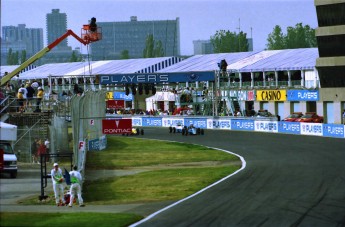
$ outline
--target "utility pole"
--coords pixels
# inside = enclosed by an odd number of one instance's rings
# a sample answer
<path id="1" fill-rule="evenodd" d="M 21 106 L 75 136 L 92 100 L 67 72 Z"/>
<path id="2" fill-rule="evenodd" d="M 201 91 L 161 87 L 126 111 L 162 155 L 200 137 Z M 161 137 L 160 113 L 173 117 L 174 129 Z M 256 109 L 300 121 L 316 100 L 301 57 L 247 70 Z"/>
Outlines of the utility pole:
<path id="1" fill-rule="evenodd" d="M 239 53 L 241 51 L 240 48 L 241 47 L 240 42 L 240 29 L 241 31 L 240 24 L 240 17 L 239 20 L 239 24 L 238 28 L 237 28 L 239 32 L 238 33 L 238 37 L 239 49 Z"/>

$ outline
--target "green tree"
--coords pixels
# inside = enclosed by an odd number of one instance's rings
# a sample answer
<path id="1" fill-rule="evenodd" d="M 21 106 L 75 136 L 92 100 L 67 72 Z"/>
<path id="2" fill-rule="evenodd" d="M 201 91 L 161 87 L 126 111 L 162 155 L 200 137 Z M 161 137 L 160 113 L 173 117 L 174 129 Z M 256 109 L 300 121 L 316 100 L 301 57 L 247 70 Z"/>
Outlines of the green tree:
<path id="1" fill-rule="evenodd" d="M 280 49 L 286 49 L 305 48 L 316 47 L 317 45 L 315 33 L 315 30 L 311 28 L 310 27 L 309 25 L 303 26 L 302 23 L 298 23 L 293 27 L 287 27 L 287 31 L 286 35 L 283 34 L 280 27 L 278 25 L 274 28 L 273 32 L 269 34 L 267 41 L 268 41 L 267 45 L 267 49 L 271 50 Z"/>
<path id="2" fill-rule="evenodd" d="M 7 56 L 7 65 L 12 65 L 12 56 L 13 52 L 12 48 L 9 48 Z"/>
<path id="3" fill-rule="evenodd" d="M 214 53 L 224 53 L 237 52 L 248 51 L 248 46 L 249 48 L 248 42 L 246 37 L 246 33 L 244 33 L 241 31 L 238 35 L 234 32 L 222 30 L 216 31 L 215 35 L 211 36 L 210 40 L 212 45 L 214 49 Z"/>
<path id="4" fill-rule="evenodd" d="M 164 56 L 164 50 L 162 46 L 163 46 L 161 41 L 159 39 L 156 43 L 155 41 L 152 34 L 151 34 L 147 36 L 146 41 L 145 48 L 143 51 L 143 57 L 146 58 L 160 57 Z"/>
<path id="5" fill-rule="evenodd" d="M 77 55 L 77 52 L 75 51 L 73 51 L 71 55 L 71 57 L 69 61 L 70 62 L 80 62 L 82 59 L 82 57 Z"/>
<path id="6" fill-rule="evenodd" d="M 26 50 L 22 50 L 21 55 L 21 63 L 24 63 L 27 59 L 26 58 L 26 54 L 27 56 Z"/>
<path id="7" fill-rule="evenodd" d="M 154 57 L 154 42 L 153 35 L 151 34 L 149 35 L 148 35 L 146 39 L 145 48 L 143 52 L 143 58 L 150 58 Z"/>
<path id="8" fill-rule="evenodd" d="M 277 50 L 284 49 L 285 47 L 284 40 L 285 38 L 281 28 L 279 25 L 276 25 L 272 33 L 269 34 L 267 40 L 268 43 L 266 44 L 267 48 L 267 49 L 272 50 Z"/>
<path id="9" fill-rule="evenodd" d="M 14 52 L 10 51 L 12 50 L 10 48 L 8 59 L 8 65 L 17 65 L 19 64 L 19 60 L 18 58 L 19 54 L 18 51 Z"/>
<path id="10" fill-rule="evenodd" d="M 156 43 L 154 50 L 154 56 L 157 57 L 163 57 L 164 55 L 164 51 L 162 45 L 162 43 L 159 39 Z"/>
<path id="11" fill-rule="evenodd" d="M 129 51 L 127 50 L 123 50 L 121 53 L 120 59 L 129 59 L 130 58 L 129 55 Z"/>

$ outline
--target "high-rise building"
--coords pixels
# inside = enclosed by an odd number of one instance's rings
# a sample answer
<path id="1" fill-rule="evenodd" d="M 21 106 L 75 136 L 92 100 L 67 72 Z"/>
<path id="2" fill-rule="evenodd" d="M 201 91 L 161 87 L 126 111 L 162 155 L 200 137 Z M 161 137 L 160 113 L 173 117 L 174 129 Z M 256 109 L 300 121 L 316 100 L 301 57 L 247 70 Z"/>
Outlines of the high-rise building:
<path id="1" fill-rule="evenodd" d="M 318 71 L 320 80 L 321 87 L 325 88 L 338 87 L 345 87 L 345 12 L 345 0 L 314 0 L 315 3 L 318 21 L 318 27 L 316 30 L 316 36 L 319 53 L 319 57 L 316 62 L 316 67 Z"/>
<path id="2" fill-rule="evenodd" d="M 164 56 L 180 56 L 180 38 L 179 17 L 174 20 L 141 21 L 138 21 L 136 16 L 132 16 L 128 22 L 97 22 L 97 26 L 102 28 L 102 40 L 99 41 L 92 44 L 92 56 L 93 60 L 116 59 L 121 58 L 121 52 L 127 50 L 130 58 L 143 58 L 143 52 L 146 46 L 146 40 L 148 35 L 152 35 L 155 42 L 161 41 L 164 54 Z"/>
<path id="3" fill-rule="evenodd" d="M 46 17 L 46 24 L 47 38 L 48 44 L 49 44 L 53 43 L 56 39 L 61 37 L 61 36 L 67 32 L 67 17 L 66 13 L 60 13 L 60 9 L 52 9 L 52 12 L 47 14 Z M 68 62 L 70 59 L 72 55 L 72 49 L 68 44 L 67 38 L 63 40 L 47 54 L 41 59 L 45 63 L 55 63 Z"/>
<path id="4" fill-rule="evenodd" d="M 67 31 L 67 17 L 66 13 L 60 13 L 60 9 L 52 9 L 52 12 L 47 14 L 46 17 L 46 24 L 47 38 L 48 44 L 52 43 L 53 42 Z M 58 48 L 67 47 L 68 45 L 67 39 L 66 39 L 61 41 L 61 43 L 56 47 Z"/>
<path id="5" fill-rule="evenodd" d="M 10 49 L 12 49 L 12 53 L 18 52 L 19 56 L 25 49 L 26 53 L 26 59 L 32 56 L 38 52 L 43 48 L 43 28 L 26 28 L 26 24 L 20 24 L 17 26 L 2 26 L 2 33 L 3 35 L 1 39 L 1 64 L 5 65 L 8 63 L 6 59 Z"/>
<path id="6" fill-rule="evenodd" d="M 195 40 L 193 41 L 194 51 L 194 55 L 206 54 L 210 54 L 214 53 L 213 50 L 213 46 L 210 40 Z"/>

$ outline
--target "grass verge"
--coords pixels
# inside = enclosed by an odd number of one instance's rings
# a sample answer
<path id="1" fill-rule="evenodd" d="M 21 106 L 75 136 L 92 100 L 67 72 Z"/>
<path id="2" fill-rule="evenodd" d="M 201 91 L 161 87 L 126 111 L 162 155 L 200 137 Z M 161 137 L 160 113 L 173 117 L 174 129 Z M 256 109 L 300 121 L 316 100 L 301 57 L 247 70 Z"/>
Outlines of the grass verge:
<path id="1" fill-rule="evenodd" d="M 88 152 L 86 167 L 87 171 L 108 171 L 140 169 L 141 168 L 146 171 L 134 175 L 102 177 L 96 180 L 87 180 L 83 187 L 83 198 L 86 203 L 96 205 L 110 205 L 132 203 L 138 203 L 179 200 L 192 194 L 239 169 L 241 165 L 239 158 L 224 152 L 197 145 L 151 140 L 146 140 L 130 137 L 113 136 L 108 138 L 108 146 L 106 150 L 99 152 Z M 1 213 L 1 226 L 27 226 L 29 220 L 31 226 L 127 226 L 141 219 L 141 216 L 132 214 L 86 213 L 45 213 L 44 215 L 36 213 Z M 18 202 L 27 205 L 38 204 L 54 204 L 54 198 L 43 203 L 38 201 L 36 197 L 32 197 Z M 52 193 L 48 198 L 53 198 Z"/>

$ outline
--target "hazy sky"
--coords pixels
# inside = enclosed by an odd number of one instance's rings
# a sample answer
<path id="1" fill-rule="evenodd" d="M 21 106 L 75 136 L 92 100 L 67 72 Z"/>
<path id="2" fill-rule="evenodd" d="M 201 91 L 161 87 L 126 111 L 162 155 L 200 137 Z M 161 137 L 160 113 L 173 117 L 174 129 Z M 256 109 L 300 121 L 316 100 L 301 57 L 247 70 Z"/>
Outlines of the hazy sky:
<path id="1" fill-rule="evenodd" d="M 45 45 L 47 45 L 46 34 L 46 14 L 51 12 L 52 9 L 60 9 L 60 13 L 67 13 L 67 28 L 72 30 L 79 35 L 83 24 L 87 24 L 91 17 L 96 17 L 98 22 L 108 22 L 129 21 L 131 16 L 137 16 L 138 21 L 151 20 L 173 20 L 180 17 L 180 29 L 181 55 L 189 55 L 193 54 L 193 40 L 207 40 L 219 30 L 229 30 L 232 32 L 238 32 L 239 23 L 242 31 L 246 33 L 248 38 L 252 37 L 254 41 L 254 50 L 264 50 L 268 34 L 272 32 L 275 25 L 280 25 L 285 34 L 288 26 L 294 27 L 297 23 L 303 23 L 303 25 L 309 25 L 313 28 L 317 28 L 317 20 L 314 0 L 1 0 L 1 26 L 26 24 L 26 28 L 43 28 Z M 69 38 L 68 42 L 70 46 L 85 48 L 73 38 Z"/>

